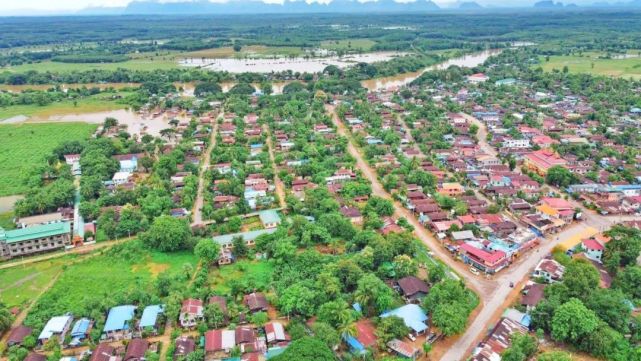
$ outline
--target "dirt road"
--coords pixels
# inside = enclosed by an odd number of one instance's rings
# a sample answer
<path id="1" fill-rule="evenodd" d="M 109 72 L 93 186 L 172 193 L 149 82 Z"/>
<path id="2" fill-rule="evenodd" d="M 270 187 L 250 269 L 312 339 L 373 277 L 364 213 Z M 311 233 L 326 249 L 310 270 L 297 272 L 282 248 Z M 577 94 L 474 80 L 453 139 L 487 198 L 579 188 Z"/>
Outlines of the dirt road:
<path id="1" fill-rule="evenodd" d="M 205 176 L 205 172 L 209 169 L 211 160 L 211 153 L 214 148 L 216 144 L 216 138 L 218 131 L 218 124 L 217 120 L 214 124 L 210 137 L 210 144 L 205 153 L 199 176 L 199 179 L 197 195 L 193 208 L 192 212 L 193 216 L 192 226 L 202 224 L 202 210 L 204 203 L 204 198 Z"/>
<path id="2" fill-rule="evenodd" d="M 277 171 L 275 159 L 274 150 L 272 139 L 271 131 L 268 124 L 263 125 L 263 129 L 267 135 L 267 143 L 270 160 L 274 168 L 275 172 L 274 178 L 276 195 L 278 196 L 279 200 L 279 204 L 281 209 L 286 209 L 287 206 L 285 200 L 286 194 L 284 189 L 284 185 L 280 179 Z"/>

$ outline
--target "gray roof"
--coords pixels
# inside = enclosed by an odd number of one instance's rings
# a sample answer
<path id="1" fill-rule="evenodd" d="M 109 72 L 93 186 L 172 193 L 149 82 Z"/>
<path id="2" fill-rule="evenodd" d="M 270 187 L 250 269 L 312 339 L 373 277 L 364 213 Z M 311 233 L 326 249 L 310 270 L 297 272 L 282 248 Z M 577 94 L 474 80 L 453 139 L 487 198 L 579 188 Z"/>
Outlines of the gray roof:
<path id="1" fill-rule="evenodd" d="M 242 237 L 244 241 L 254 240 L 261 235 L 266 234 L 270 234 L 276 232 L 276 227 L 271 229 L 265 229 L 245 232 L 229 234 L 212 237 L 214 241 L 222 245 L 231 244 L 234 237 L 238 236 Z"/>

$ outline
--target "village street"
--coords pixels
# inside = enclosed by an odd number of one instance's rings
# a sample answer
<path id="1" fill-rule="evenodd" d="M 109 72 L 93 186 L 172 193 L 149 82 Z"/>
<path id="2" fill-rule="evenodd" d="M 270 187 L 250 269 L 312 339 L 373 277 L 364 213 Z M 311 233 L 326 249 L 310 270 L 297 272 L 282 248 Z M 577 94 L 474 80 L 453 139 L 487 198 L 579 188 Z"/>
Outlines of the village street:
<path id="1" fill-rule="evenodd" d="M 203 196 L 205 184 L 205 172 L 209 169 L 211 156 L 211 153 L 214 148 L 216 144 L 217 135 L 218 127 L 218 123 L 216 119 L 211 132 L 210 139 L 210 143 L 207 149 L 203 159 L 203 163 L 200 170 L 198 187 L 197 196 L 193 208 L 193 219 L 192 226 L 202 224 L 202 208 L 204 204 L 204 196 Z M 219 116 L 222 116 L 222 112 Z"/>
<path id="2" fill-rule="evenodd" d="M 415 228 L 415 235 L 442 261 L 457 272 L 464 280 L 467 286 L 474 290 L 478 295 L 481 301 L 480 310 L 466 330 L 440 359 L 446 361 L 460 361 L 465 359 L 475 345 L 482 340 L 488 329 L 499 319 L 504 302 L 519 291 L 518 284 L 522 283 L 530 274 L 539 261 L 551 252 L 553 248 L 562 242 L 571 239 L 578 241 L 591 236 L 620 222 L 633 219 L 635 217 L 605 217 L 590 211 L 584 211 L 584 222 L 574 223 L 558 234 L 546 238 L 538 248 L 519 259 L 492 279 L 488 279 L 471 274 L 468 270 L 468 266 L 452 257 L 449 252 L 435 239 L 431 233 L 419 223 L 415 216 L 398 201 L 394 201 L 396 216 L 405 217 Z M 376 173 L 364 159 L 359 150 L 354 146 L 349 132 L 336 113 L 335 107 L 327 105 L 326 110 L 332 114 L 332 118 L 338 129 L 338 133 L 349 139 L 348 148 L 349 153 L 356 159 L 358 168 L 371 183 L 373 194 L 380 197 L 393 200 L 390 194 L 385 191 L 378 179 Z M 479 136 L 482 149 L 488 148 L 486 152 L 492 154 L 496 153 L 481 134 L 485 132 L 484 127 L 479 126 Z M 510 287 L 510 282 L 514 283 L 517 287 Z"/>

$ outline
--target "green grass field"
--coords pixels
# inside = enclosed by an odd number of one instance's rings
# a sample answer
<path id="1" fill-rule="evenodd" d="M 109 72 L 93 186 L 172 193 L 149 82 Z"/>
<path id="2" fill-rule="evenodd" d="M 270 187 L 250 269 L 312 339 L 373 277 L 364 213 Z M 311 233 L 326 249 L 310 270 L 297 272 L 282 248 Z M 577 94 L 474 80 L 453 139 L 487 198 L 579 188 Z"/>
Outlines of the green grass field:
<path id="1" fill-rule="evenodd" d="M 96 69 L 107 70 L 115 70 L 120 68 L 136 70 L 173 69 L 179 67 L 175 52 L 158 55 L 145 53 L 132 55 L 132 59 L 124 62 L 110 63 L 69 63 L 46 61 L 30 64 L 26 64 L 10 67 L 0 68 L 1 71 L 20 72 L 24 72 L 32 70 L 39 71 L 63 72 L 92 70 Z"/>
<path id="2" fill-rule="evenodd" d="M 628 78 L 641 79 L 641 57 L 622 59 L 602 59 L 598 58 L 598 54 L 592 53 L 587 53 L 582 56 L 575 55 L 571 56 L 551 56 L 549 61 L 546 61 L 544 57 L 540 58 L 542 68 L 546 71 L 552 71 L 553 69 L 562 70 L 566 65 L 570 73 L 588 73 L 597 75 Z M 636 53 L 631 54 L 636 55 Z"/>
<path id="3" fill-rule="evenodd" d="M 184 263 L 189 263 L 195 268 L 198 258 L 190 252 L 178 252 L 165 254 L 134 247 L 128 248 L 134 244 L 128 243 L 116 246 L 112 250 L 100 253 L 78 262 L 67 266 L 56 282 L 37 302 L 27 319 L 27 324 L 37 325 L 52 316 L 71 312 L 75 315 L 91 316 L 86 313 L 103 306 L 107 308 L 124 302 L 126 294 L 135 295 L 139 291 L 154 291 L 154 280 L 159 273 L 164 272 L 175 274 L 182 272 Z"/>
<path id="4" fill-rule="evenodd" d="M 62 269 L 63 265 L 69 261 L 72 257 L 63 257 L 55 259 L 36 263 L 23 267 L 16 267 L 0 270 L 0 302 L 4 303 L 10 307 L 23 305 L 26 302 L 33 300 L 51 281 Z"/>
<path id="5" fill-rule="evenodd" d="M 15 228 L 15 223 L 13 222 L 14 214 L 13 212 L 7 212 L 3 213 L 0 213 L 0 227 L 6 230 L 10 230 Z"/>
<path id="6" fill-rule="evenodd" d="M 46 156 L 58 145 L 66 140 L 79 140 L 88 138 L 96 129 L 98 125 L 81 123 L 58 123 L 54 124 L 10 124 L 0 125 L 0 144 L 2 145 L 0 155 L 0 164 L 2 164 L 2 174 L 0 178 L 0 196 L 18 194 L 28 191 L 23 181 L 23 175 L 30 169 L 43 163 Z"/>
<path id="7" fill-rule="evenodd" d="M 240 260 L 233 264 L 220 267 L 210 271 L 210 283 L 215 292 L 219 294 L 227 294 L 230 290 L 230 282 L 239 281 L 244 281 L 253 282 L 259 288 L 266 285 L 271 281 L 271 277 L 273 270 L 273 265 L 267 261 L 260 261 Z"/>
<path id="8" fill-rule="evenodd" d="M 293 47 L 274 47 L 260 46 L 243 46 L 239 52 L 235 52 L 232 47 L 225 47 L 208 49 L 178 54 L 177 57 L 182 58 L 231 58 L 238 57 L 242 58 L 247 57 L 255 57 L 253 58 L 280 56 L 298 56 L 303 55 L 303 51 L 301 48 Z"/>
<path id="9" fill-rule="evenodd" d="M 81 99 L 75 103 L 70 100 L 66 100 L 49 104 L 45 106 L 40 106 L 35 104 L 25 105 L 14 105 L 6 107 L 0 107 L 0 120 L 9 118 L 20 115 L 44 118 L 54 115 L 74 114 L 98 112 L 126 108 L 125 104 L 113 100 L 106 94 L 100 94 Z M 118 92 L 118 95 L 125 96 L 128 92 Z M 112 95 L 116 93 L 107 93 Z"/>
<path id="10" fill-rule="evenodd" d="M 363 51 L 369 51 L 376 43 L 375 41 L 368 39 L 346 39 L 344 40 L 330 40 L 321 42 L 321 48 L 337 51 L 340 50 L 346 51 L 359 49 Z"/>

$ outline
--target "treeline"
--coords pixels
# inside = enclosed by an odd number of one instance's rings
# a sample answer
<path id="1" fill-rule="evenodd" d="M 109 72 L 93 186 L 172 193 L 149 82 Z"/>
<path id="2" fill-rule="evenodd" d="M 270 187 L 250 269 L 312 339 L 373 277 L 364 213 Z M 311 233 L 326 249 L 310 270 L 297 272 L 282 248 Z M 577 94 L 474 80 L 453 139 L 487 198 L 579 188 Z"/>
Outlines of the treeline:
<path id="1" fill-rule="evenodd" d="M 128 56 L 119 54 L 70 54 L 68 55 L 60 55 L 52 57 L 51 60 L 55 62 L 72 63 L 113 63 L 124 62 L 129 60 Z"/>

